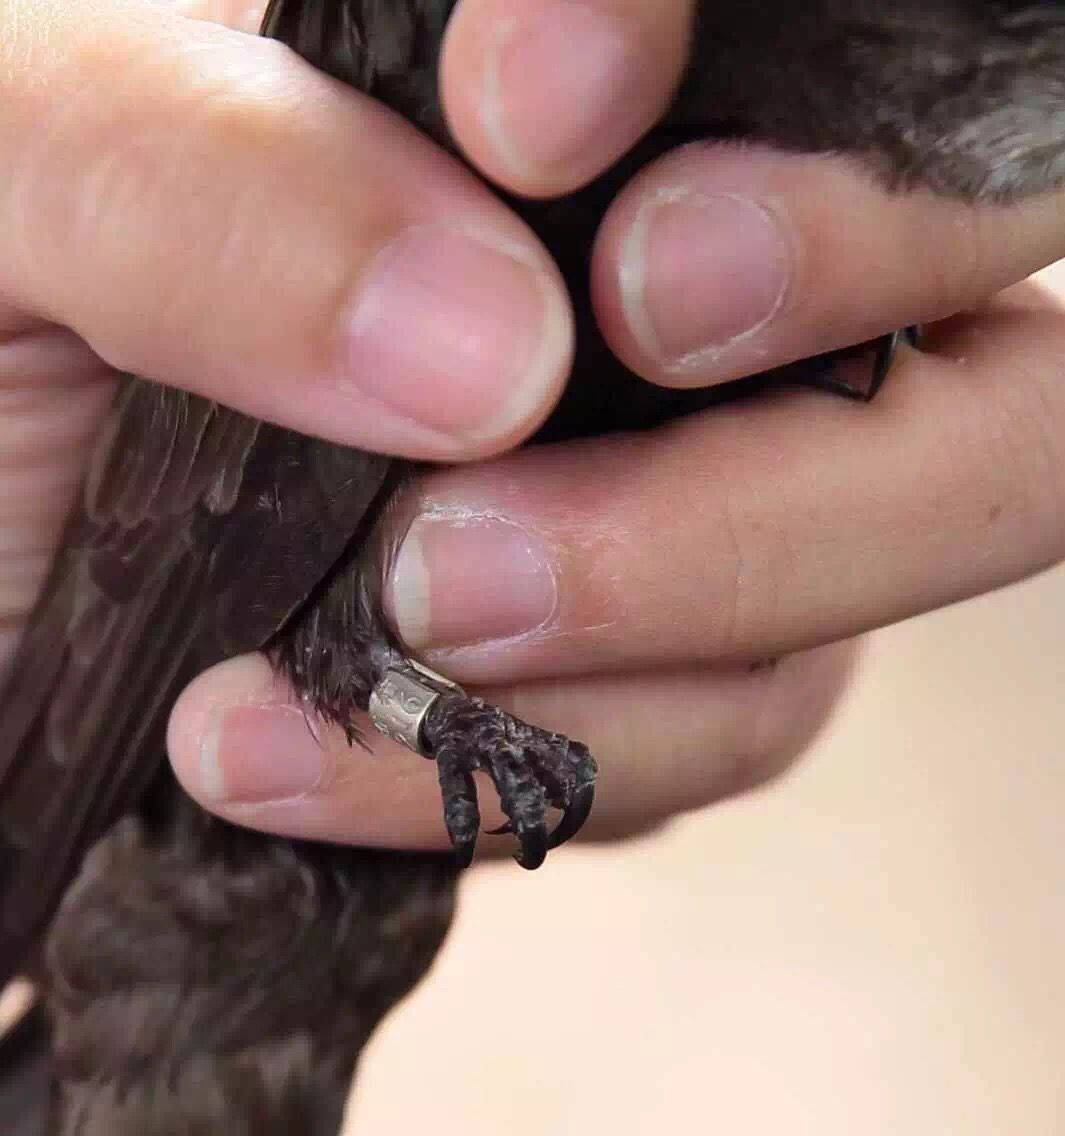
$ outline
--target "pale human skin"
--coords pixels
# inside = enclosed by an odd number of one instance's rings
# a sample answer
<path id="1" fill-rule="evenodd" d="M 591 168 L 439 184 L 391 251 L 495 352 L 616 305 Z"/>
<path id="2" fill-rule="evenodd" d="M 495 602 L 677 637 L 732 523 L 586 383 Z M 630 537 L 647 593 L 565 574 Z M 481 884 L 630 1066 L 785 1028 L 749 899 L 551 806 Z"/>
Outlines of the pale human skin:
<path id="1" fill-rule="evenodd" d="M 509 453 L 546 415 L 566 375 L 572 331 L 557 272 L 534 238 L 477 179 L 393 116 L 314 72 L 288 53 L 233 30 L 256 26 L 254 5 L 0 0 L 0 575 L 0 654 L 10 654 L 44 572 L 118 366 L 186 388 L 310 433 L 418 458 L 475 462 L 424 478 L 389 586 L 390 612 L 407 643 L 460 682 L 494 682 L 491 698 L 588 743 L 604 771 L 590 836 L 622 836 L 769 779 L 802 753 L 847 684 L 856 635 L 1019 579 L 1065 557 L 1065 297 L 1025 277 L 1065 254 L 1065 195 L 978 209 L 922 195 L 890 196 L 845 161 L 717 147 L 680 150 L 644 172 L 613 204 L 591 265 L 600 318 L 612 346 L 640 374 L 671 386 L 713 383 L 915 323 L 932 323 L 923 352 L 905 351 L 878 401 L 865 409 L 813 393 L 715 412 L 653 434 Z M 607 167 L 660 113 L 682 64 L 687 3 L 677 0 L 463 0 L 448 37 L 441 78 L 452 129 L 468 156 L 491 180 L 528 194 L 563 193 Z M 433 767 L 382 742 L 372 758 L 325 730 L 318 743 L 260 659 L 247 657 L 208 671 L 182 697 L 171 720 L 170 755 L 184 786 L 214 812 L 270 831 L 394 846 L 445 847 Z M 742 230 L 682 204 L 647 227 L 648 203 L 714 192 L 751 201 L 776 217 L 776 244 L 762 226 Z M 453 277 L 423 272 L 426 239 L 445 228 L 475 234 L 458 288 Z M 431 303 L 480 334 L 422 343 L 415 311 Z"/>

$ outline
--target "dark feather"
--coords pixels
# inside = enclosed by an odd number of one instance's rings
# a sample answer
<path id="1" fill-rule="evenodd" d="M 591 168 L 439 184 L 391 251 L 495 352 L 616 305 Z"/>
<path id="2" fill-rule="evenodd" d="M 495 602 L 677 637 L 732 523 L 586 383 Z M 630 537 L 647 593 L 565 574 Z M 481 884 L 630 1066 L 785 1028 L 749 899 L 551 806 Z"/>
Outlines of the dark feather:
<path id="1" fill-rule="evenodd" d="M 166 713 L 181 687 L 195 672 L 228 655 L 261 647 L 309 595 L 346 547 L 385 483 L 389 462 L 378 455 L 330 446 L 328 458 L 314 458 L 317 442 L 268 426 L 183 392 L 128 378 L 121 388 L 91 464 L 83 497 L 14 663 L 3 704 L 4 736 L 0 746 L 0 830 L 10 845 L 1 882 L 0 964 L 9 974 L 24 947 L 47 921 L 85 848 L 135 803 L 162 761 Z"/>
<path id="2" fill-rule="evenodd" d="M 1057 0 L 820 0 L 802 5 L 773 0 L 738 0 L 732 3 L 699 3 L 694 61 L 672 117 L 679 128 L 709 129 L 717 137 L 756 138 L 802 152 L 836 152 L 857 157 L 890 187 L 923 186 L 951 196 L 1004 200 L 1049 189 L 1065 181 L 1065 7 Z"/>
<path id="3" fill-rule="evenodd" d="M 51 1068 L 50 1033 L 44 1009 L 38 1005 L 30 1008 L 7 1027 L 0 1039 L 0 1123 L 5 1136 L 46 1136 L 47 1107 L 50 1099 Z"/>

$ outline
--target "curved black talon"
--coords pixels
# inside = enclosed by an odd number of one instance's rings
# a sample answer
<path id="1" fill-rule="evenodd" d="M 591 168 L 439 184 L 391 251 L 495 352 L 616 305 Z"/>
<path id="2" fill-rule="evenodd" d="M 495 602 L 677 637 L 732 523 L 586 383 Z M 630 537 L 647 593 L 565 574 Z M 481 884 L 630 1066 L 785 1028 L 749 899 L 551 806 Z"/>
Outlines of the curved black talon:
<path id="1" fill-rule="evenodd" d="M 542 865 L 546 857 L 549 846 L 546 826 L 542 821 L 531 829 L 518 834 L 519 848 L 513 857 L 519 865 L 527 870 L 534 870 Z"/>
<path id="2" fill-rule="evenodd" d="M 595 793 L 595 785 L 593 780 L 582 784 L 574 792 L 570 803 L 562 807 L 561 816 L 558 823 L 548 834 L 547 850 L 551 850 L 565 844 L 579 832 L 588 818 L 594 803 Z M 485 835 L 500 836 L 512 834 L 515 830 L 513 824 L 508 821 L 496 828 L 485 830 Z"/>
<path id="3" fill-rule="evenodd" d="M 797 365 L 800 384 L 855 401 L 869 402 L 877 395 L 892 367 L 901 342 L 917 347 L 920 335 L 920 327 L 910 326 L 873 340 L 824 355 Z M 840 365 L 865 359 L 871 350 L 874 354 L 867 379 L 851 382 L 840 376 Z"/>
<path id="4" fill-rule="evenodd" d="M 871 380 L 870 384 L 864 395 L 864 401 L 871 401 L 880 389 L 894 362 L 899 345 L 904 342 L 911 346 L 917 346 L 921 329 L 912 325 L 883 337 L 877 341 Z"/>
<path id="5" fill-rule="evenodd" d="M 588 818 L 594 803 L 595 787 L 593 782 L 583 786 L 576 791 L 570 804 L 564 807 L 558 824 L 548 833 L 547 849 L 551 850 L 565 844 L 579 832 Z M 496 828 L 485 831 L 485 835 L 494 836 L 510 835 L 515 831 L 513 826 L 509 821 Z"/>
<path id="6" fill-rule="evenodd" d="M 578 790 L 570 804 L 564 811 L 559 822 L 549 835 L 548 848 L 553 849 L 565 844 L 579 832 L 590 815 L 595 795 L 595 786 L 593 782 Z"/>
<path id="7" fill-rule="evenodd" d="M 452 839 L 452 846 L 457 866 L 463 870 L 469 868 L 473 862 L 476 846 L 476 839 L 468 839 L 460 842 Z"/>

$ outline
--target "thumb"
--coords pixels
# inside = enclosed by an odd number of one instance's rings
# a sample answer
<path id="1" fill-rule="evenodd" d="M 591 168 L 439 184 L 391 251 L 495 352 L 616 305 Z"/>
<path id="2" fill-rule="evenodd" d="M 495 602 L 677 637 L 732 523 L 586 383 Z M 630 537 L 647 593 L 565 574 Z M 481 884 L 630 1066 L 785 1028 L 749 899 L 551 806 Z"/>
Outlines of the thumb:
<path id="1" fill-rule="evenodd" d="M 564 290 L 553 263 L 532 235 L 474 176 L 387 110 L 319 73 L 276 43 L 186 18 L 171 8 L 125 0 L 16 0 L 0 7 L 0 169 L 0 295 L 30 314 L 71 327 L 108 363 L 223 401 L 244 411 L 335 440 L 422 458 L 459 460 L 504 450 L 534 429 L 553 404 L 568 369 L 573 329 Z"/>

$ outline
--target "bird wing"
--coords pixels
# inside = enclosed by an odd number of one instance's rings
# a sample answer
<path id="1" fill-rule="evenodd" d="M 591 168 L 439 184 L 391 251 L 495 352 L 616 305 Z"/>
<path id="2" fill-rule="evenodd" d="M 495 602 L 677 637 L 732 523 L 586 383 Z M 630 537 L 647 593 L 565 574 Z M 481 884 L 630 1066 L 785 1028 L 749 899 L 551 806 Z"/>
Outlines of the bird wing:
<path id="1" fill-rule="evenodd" d="M 187 393 L 130 378 L 123 381 L 96 447 L 81 493 L 0 697 L 0 974 L 10 973 L 49 917 L 88 846 L 137 801 L 163 760 L 167 714 L 182 685 L 205 664 L 262 646 L 311 593 L 376 512 L 375 503 L 387 492 L 388 458 L 321 442 L 266 424 Z"/>
<path id="2" fill-rule="evenodd" d="M 123 381 L 35 611 L 0 693 L 0 981 L 19 967 L 29 946 L 48 921 L 88 846 L 140 798 L 163 759 L 167 713 L 185 681 L 214 660 L 259 647 L 276 633 L 374 519 L 390 488 L 388 458 L 301 437 L 199 398 L 130 377 Z M 436 134 L 443 129 L 434 88 L 439 41 L 454 0 L 270 0 L 262 34 L 282 41 L 317 67 L 376 97 Z"/>

